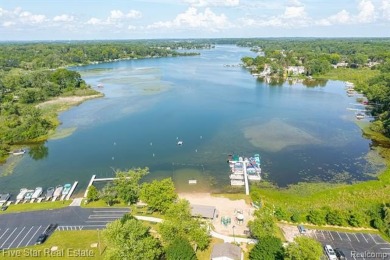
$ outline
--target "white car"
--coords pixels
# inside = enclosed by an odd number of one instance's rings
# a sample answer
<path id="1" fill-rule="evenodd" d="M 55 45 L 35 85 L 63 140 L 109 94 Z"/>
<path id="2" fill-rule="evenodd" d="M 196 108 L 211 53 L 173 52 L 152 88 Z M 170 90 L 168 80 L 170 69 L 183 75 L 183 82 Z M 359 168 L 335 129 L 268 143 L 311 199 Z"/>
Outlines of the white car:
<path id="1" fill-rule="evenodd" d="M 325 245 L 324 249 L 329 260 L 338 260 L 338 259 L 333 249 L 330 245 Z"/>

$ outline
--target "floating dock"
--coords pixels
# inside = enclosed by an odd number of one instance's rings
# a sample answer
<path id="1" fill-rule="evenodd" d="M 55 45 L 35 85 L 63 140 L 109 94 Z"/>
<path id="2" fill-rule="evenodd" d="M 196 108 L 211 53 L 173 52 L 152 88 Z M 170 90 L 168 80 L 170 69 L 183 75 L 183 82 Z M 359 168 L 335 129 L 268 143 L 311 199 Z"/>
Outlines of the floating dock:
<path id="1" fill-rule="evenodd" d="M 260 155 L 255 153 L 254 157 L 246 158 L 240 157 L 236 155 L 229 155 L 228 162 L 232 172 L 229 177 L 230 177 L 232 187 L 233 186 L 245 186 L 245 191 L 246 195 L 249 195 L 249 181 L 260 181 L 261 179 L 260 172 L 261 174 L 260 159 Z"/>

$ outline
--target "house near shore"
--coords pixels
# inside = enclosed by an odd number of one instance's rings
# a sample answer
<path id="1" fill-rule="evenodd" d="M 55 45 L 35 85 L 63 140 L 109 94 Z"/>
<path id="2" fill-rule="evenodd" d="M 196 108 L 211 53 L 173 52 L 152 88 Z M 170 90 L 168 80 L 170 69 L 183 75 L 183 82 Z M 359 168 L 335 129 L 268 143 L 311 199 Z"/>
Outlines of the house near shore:
<path id="1" fill-rule="evenodd" d="M 214 245 L 211 255 L 211 260 L 243 260 L 244 256 L 242 251 L 240 247 L 229 243 L 222 243 Z"/>
<path id="2" fill-rule="evenodd" d="M 340 62 L 334 65 L 332 65 L 333 67 L 337 69 L 337 68 L 342 67 L 346 68 L 346 66 L 347 68 L 349 64 L 346 62 Z"/>
<path id="3" fill-rule="evenodd" d="M 304 66 L 288 66 L 287 69 L 288 74 L 297 75 L 299 75 L 305 73 L 305 70 Z"/>

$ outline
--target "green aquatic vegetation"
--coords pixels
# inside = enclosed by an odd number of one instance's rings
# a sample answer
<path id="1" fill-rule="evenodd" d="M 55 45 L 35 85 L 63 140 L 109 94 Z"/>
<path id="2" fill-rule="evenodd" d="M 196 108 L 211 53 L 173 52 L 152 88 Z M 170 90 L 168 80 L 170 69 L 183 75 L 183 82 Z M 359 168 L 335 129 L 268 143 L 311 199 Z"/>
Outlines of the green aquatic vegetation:
<path id="1" fill-rule="evenodd" d="M 258 123 L 254 122 L 252 125 L 246 126 L 243 130 L 245 138 L 247 138 L 253 146 L 261 148 L 265 150 L 273 152 L 277 152 L 282 150 L 290 146 L 300 145 L 315 144 L 320 144 L 321 141 L 306 131 L 302 129 L 287 123 L 280 119 L 277 118 L 265 123 Z"/>
<path id="2" fill-rule="evenodd" d="M 75 132 L 77 128 L 75 127 L 70 128 L 58 129 L 54 134 L 50 135 L 50 139 L 52 140 L 56 140 L 65 138 L 71 135 Z"/>

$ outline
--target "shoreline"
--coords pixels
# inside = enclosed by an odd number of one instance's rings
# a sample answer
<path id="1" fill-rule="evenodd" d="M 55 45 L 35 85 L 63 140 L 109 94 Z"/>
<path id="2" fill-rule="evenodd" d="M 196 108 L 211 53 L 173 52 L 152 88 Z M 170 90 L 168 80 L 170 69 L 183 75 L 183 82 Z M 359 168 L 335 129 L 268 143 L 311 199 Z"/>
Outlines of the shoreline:
<path id="1" fill-rule="evenodd" d="M 36 108 L 43 110 L 47 110 L 47 116 L 51 118 L 54 123 L 54 128 L 49 130 L 48 134 L 39 137 L 32 140 L 28 140 L 22 143 L 19 143 L 11 146 L 11 149 L 17 149 L 24 146 L 27 146 L 28 144 L 41 142 L 49 140 L 51 137 L 55 136 L 58 127 L 61 123 L 59 120 L 58 114 L 79 105 L 88 100 L 98 98 L 104 97 L 104 94 L 94 89 L 98 94 L 90 95 L 79 95 L 64 97 L 57 97 L 53 99 L 35 105 Z M 0 165 L 6 165 L 11 154 L 10 154 L 0 159 Z M 16 163 L 11 169 L 7 169 L 7 175 L 12 174 L 14 166 L 16 168 Z M 0 175 L 0 177 L 4 175 Z"/>

